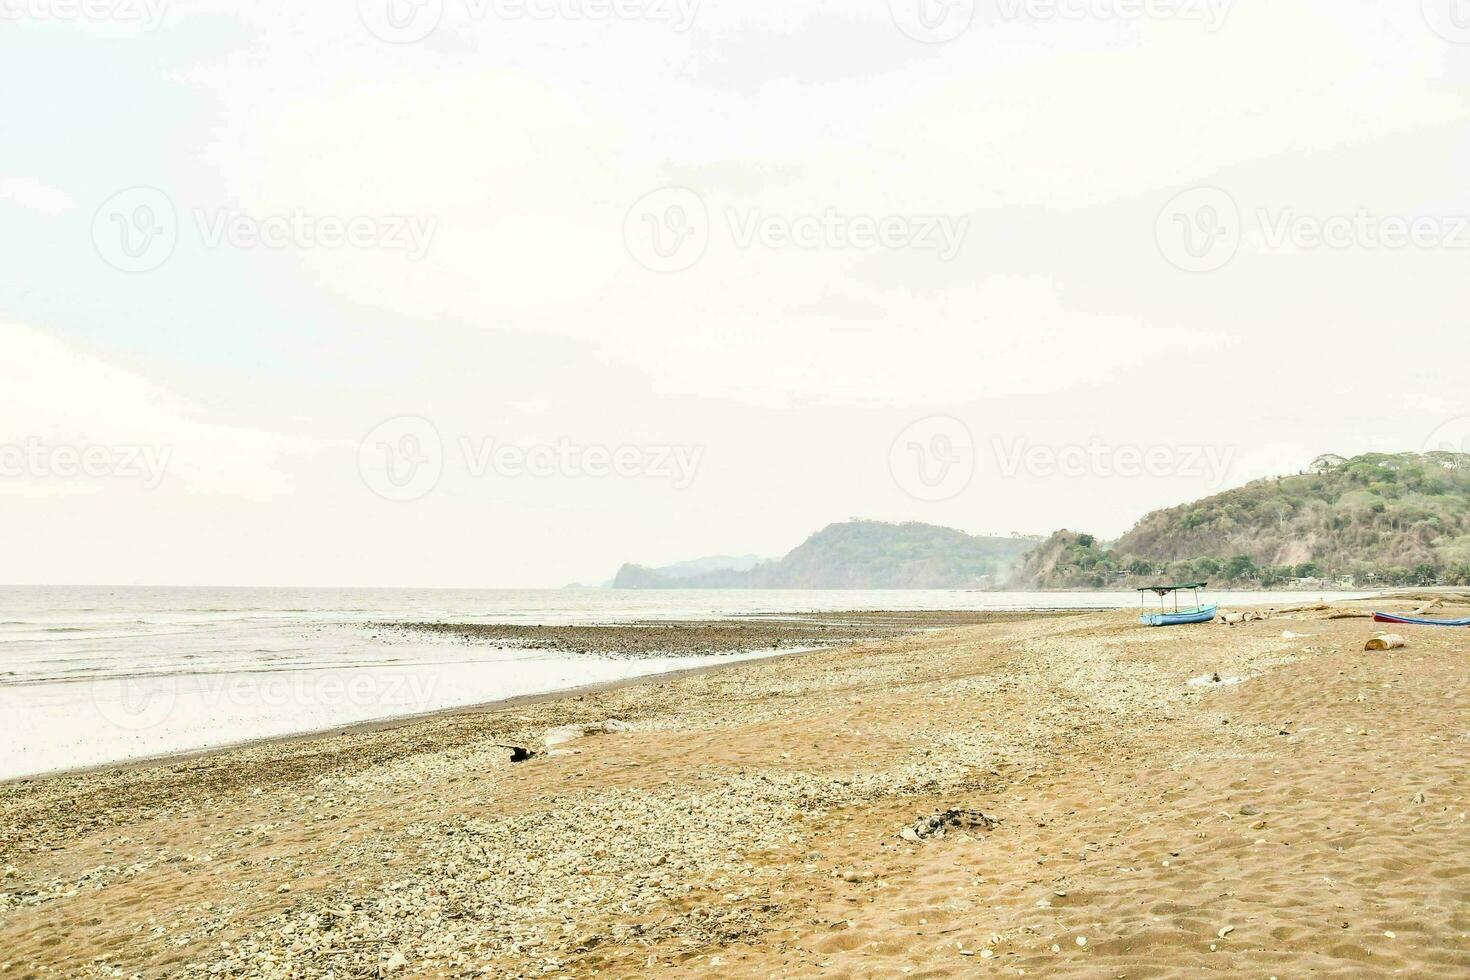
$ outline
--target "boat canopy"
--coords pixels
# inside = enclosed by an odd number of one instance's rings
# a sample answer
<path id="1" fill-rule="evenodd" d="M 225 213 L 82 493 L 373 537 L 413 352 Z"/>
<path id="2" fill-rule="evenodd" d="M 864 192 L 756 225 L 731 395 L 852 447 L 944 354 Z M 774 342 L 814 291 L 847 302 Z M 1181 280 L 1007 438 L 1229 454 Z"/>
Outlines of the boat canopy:
<path id="1" fill-rule="evenodd" d="M 1182 591 L 1192 591 L 1207 588 L 1208 582 L 1195 583 L 1172 585 L 1160 585 L 1138 588 L 1139 593 L 1151 592 L 1161 597 L 1167 594 Z"/>

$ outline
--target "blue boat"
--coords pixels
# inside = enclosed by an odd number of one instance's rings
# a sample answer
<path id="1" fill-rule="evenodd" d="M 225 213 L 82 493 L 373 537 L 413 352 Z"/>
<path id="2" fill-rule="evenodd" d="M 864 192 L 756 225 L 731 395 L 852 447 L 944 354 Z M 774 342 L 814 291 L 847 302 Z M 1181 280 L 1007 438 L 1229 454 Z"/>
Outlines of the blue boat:
<path id="1" fill-rule="evenodd" d="M 1435 620 L 1375 612 L 1374 617 L 1375 622 L 1392 624 L 1443 627 L 1470 627 L 1470 619 Z"/>
<path id="2" fill-rule="evenodd" d="M 1219 607 L 1215 604 L 1202 604 L 1199 593 L 1209 583 L 1187 583 L 1189 584 L 1152 586 L 1139 589 L 1141 608 L 1146 594 L 1153 593 L 1159 598 L 1159 613 L 1144 611 L 1140 616 L 1140 624 L 1151 627 L 1162 627 L 1206 623 L 1214 621 Z M 1179 602 L 1180 591 L 1192 591 L 1196 600 L 1193 606 L 1180 607 Z M 1166 607 L 1166 598 L 1172 596 L 1173 600 L 1172 609 Z"/>
<path id="3" fill-rule="evenodd" d="M 1140 620 L 1143 625 L 1154 627 L 1158 627 L 1205 623 L 1213 621 L 1216 617 L 1218 609 L 1217 605 L 1213 604 L 1190 609 L 1182 609 L 1178 612 L 1170 612 L 1140 615 Z"/>

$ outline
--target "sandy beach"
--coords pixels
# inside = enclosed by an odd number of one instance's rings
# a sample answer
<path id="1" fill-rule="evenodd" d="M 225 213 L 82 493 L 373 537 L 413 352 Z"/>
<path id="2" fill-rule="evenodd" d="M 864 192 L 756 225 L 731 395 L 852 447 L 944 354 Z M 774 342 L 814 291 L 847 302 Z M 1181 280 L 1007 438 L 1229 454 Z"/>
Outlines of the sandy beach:
<path id="1" fill-rule="evenodd" d="M 140 766 L 0 785 L 0 974 L 7 977 L 758 976 L 1175 975 L 1464 977 L 1470 970 L 1470 650 L 1465 631 L 1399 627 L 1409 645 L 1386 654 L 1362 652 L 1376 629 L 1358 605 L 1293 611 L 1238 625 L 1142 630 L 1130 613 L 1008 617 L 591 693 Z M 508 745 L 537 752 L 517 764 Z"/>

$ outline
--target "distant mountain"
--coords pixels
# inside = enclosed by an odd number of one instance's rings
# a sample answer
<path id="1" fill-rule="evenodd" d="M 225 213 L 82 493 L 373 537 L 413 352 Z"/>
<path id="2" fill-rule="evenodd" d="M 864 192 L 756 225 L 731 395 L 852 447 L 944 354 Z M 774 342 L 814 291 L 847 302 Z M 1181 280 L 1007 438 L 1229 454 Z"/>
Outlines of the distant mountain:
<path id="1" fill-rule="evenodd" d="M 630 564 L 622 567 L 611 584 L 612 588 L 672 588 L 691 587 L 684 584 L 687 580 L 728 574 L 743 575 L 767 561 L 752 555 L 735 557 L 731 556 L 715 556 L 691 560 L 670 565 L 653 568 Z"/>
<path id="2" fill-rule="evenodd" d="M 1028 588 L 1084 588 L 1147 584 L 1164 578 L 1253 587 L 1339 583 L 1360 587 L 1378 585 L 1470 585 L 1470 455 L 1438 452 L 1427 454 L 1368 454 L 1349 459 L 1331 455 L 1318 458 L 1305 474 L 1261 480 L 1190 504 L 1152 512 L 1111 546 L 1079 532 L 1059 531 L 1024 559 L 1011 585 Z"/>
<path id="3" fill-rule="evenodd" d="M 1033 537 L 976 537 L 955 529 L 919 523 L 896 524 L 872 521 L 857 521 L 829 525 L 780 560 L 698 571 L 696 561 L 658 569 L 626 564 L 614 579 L 614 588 L 799 588 L 822 589 L 972 588 L 989 586 L 1009 575 L 1013 565 L 1041 539 Z"/>

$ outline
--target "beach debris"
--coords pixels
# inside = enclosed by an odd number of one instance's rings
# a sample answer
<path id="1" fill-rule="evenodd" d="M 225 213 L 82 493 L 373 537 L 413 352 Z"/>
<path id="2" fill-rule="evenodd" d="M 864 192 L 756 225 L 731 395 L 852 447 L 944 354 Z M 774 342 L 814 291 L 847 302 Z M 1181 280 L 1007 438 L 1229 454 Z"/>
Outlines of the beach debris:
<path id="1" fill-rule="evenodd" d="M 564 725 L 548 730 L 544 737 L 545 744 L 549 748 L 594 735 L 631 731 L 631 726 L 627 723 L 612 718 L 602 722 Z"/>
<path id="2" fill-rule="evenodd" d="M 1426 803 L 1426 796 L 1424 792 L 1420 791 L 1412 798 L 1412 802 L 1417 805 L 1421 805 Z"/>
<path id="3" fill-rule="evenodd" d="M 950 810 L 919 818 L 914 824 L 904 827 L 898 836 L 905 840 L 915 843 L 934 838 L 943 837 L 951 829 L 975 830 L 992 830 L 1000 823 L 998 819 L 974 810 Z"/>
<path id="4" fill-rule="evenodd" d="M 1369 640 L 1365 646 L 1365 651 L 1383 651 L 1404 648 L 1406 644 L 1405 638 L 1396 634 L 1383 634 Z"/>
<path id="5" fill-rule="evenodd" d="M 1292 639 L 1309 638 L 1310 634 L 1305 634 L 1297 633 L 1286 629 L 1280 636 L 1284 639 Z"/>
<path id="6" fill-rule="evenodd" d="M 495 743 L 497 747 L 507 749 L 511 751 L 511 757 L 510 761 L 515 764 L 523 763 L 535 757 L 538 753 L 533 750 L 523 746 L 499 743 Z"/>
<path id="7" fill-rule="evenodd" d="M 1223 926 L 1218 932 L 1216 936 L 1220 939 L 1224 939 L 1231 933 L 1235 931 L 1235 927 L 1231 925 Z"/>
<path id="8" fill-rule="evenodd" d="M 1273 609 L 1274 613 L 1282 614 L 1302 612 L 1307 612 L 1326 611 L 1332 608 L 1330 605 L 1324 602 L 1306 604 L 1283 607 L 1279 609 Z"/>
<path id="9" fill-rule="evenodd" d="M 1195 687 L 1220 686 L 1229 686 L 1242 683 L 1246 678 L 1239 676 L 1224 676 L 1216 672 L 1191 679 L 1187 682 L 1188 686 Z"/>

